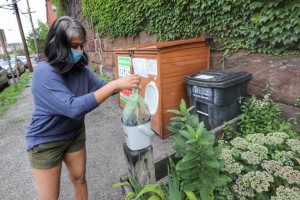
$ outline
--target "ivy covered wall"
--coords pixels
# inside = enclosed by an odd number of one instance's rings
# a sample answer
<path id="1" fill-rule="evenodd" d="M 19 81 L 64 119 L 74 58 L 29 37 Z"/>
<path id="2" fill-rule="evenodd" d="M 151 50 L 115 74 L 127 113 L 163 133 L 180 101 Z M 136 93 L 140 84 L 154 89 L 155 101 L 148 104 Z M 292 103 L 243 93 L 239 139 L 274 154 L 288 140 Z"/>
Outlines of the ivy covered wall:
<path id="1" fill-rule="evenodd" d="M 250 49 L 241 48 L 237 48 L 239 43 L 235 43 L 237 49 L 231 49 L 228 53 L 232 50 L 236 52 L 232 55 L 220 63 L 224 56 L 226 49 L 221 51 L 211 51 L 211 69 L 221 69 L 235 71 L 245 71 L 253 74 L 253 78 L 248 85 L 248 93 L 258 95 L 261 93 L 261 89 L 265 88 L 265 83 L 274 83 L 273 87 L 278 91 L 273 93 L 275 102 L 283 103 L 285 117 L 289 118 L 294 110 L 291 106 L 293 105 L 297 97 L 300 93 L 300 55 L 296 54 L 284 56 L 270 56 L 267 54 L 257 52 L 246 55 Z M 94 11 L 86 10 L 83 0 L 69 0 L 65 7 L 67 15 L 74 17 L 84 26 L 87 32 L 88 41 L 85 50 L 88 53 L 90 60 L 89 68 L 95 65 L 98 72 L 108 74 L 111 78 L 116 78 L 115 58 L 113 48 L 123 46 L 143 44 L 148 43 L 152 43 L 163 38 L 168 39 L 162 35 L 168 32 L 160 27 L 162 22 L 167 24 L 167 17 L 164 22 L 158 20 L 157 25 L 155 25 L 156 22 L 152 20 L 153 26 L 163 31 L 151 34 L 147 27 L 142 30 L 137 29 L 133 35 L 129 34 L 120 36 L 112 37 L 109 32 L 99 29 L 100 25 L 105 23 L 105 21 L 92 23 L 92 19 L 97 17 L 94 12 L 100 15 L 98 11 L 100 8 L 94 6 Z M 126 22 L 128 16 L 124 14 L 127 13 L 121 10 L 117 18 L 117 11 L 113 14 L 114 20 L 120 20 L 119 25 L 115 27 L 111 27 L 111 30 L 130 30 Z M 200 33 L 196 35 L 182 35 L 175 39 L 182 39 L 185 37 L 193 38 L 214 37 L 215 42 L 221 39 L 220 43 L 225 44 L 233 39 L 225 37 L 227 41 L 213 33 Z M 237 24 L 238 28 L 234 26 L 226 26 L 222 34 L 234 32 L 238 34 L 247 33 L 247 30 L 243 29 Z M 300 43 L 298 38 L 298 43 L 294 42 L 295 44 L 286 49 L 287 52 L 294 53 L 298 53 L 297 45 Z M 255 43 L 254 46 L 259 51 L 260 45 L 267 45 L 267 42 L 273 42 L 269 39 L 262 43 Z M 174 30 L 170 28 L 173 33 L 182 31 L 183 27 L 177 26 L 175 22 Z M 225 46 L 216 42 L 212 47 L 219 50 Z M 296 19 L 294 25 L 290 29 L 294 28 L 299 26 L 299 19 Z M 217 12 L 212 11 L 211 21 L 216 20 L 215 16 Z M 89 2 L 102 4 L 101 0 L 89 0 Z M 190 12 L 193 8 L 190 4 L 184 12 Z M 279 49 L 281 44 L 274 46 L 274 50 Z M 110 3 L 115 1 L 106 1 L 106 5 L 110 7 Z M 170 23 L 173 23 L 172 17 L 169 17 Z M 206 14 L 206 19 L 209 20 L 209 14 Z M 229 2 L 220 0 L 222 4 Z M 228 17 L 220 17 L 226 21 Z M 113 23 L 108 19 L 107 24 Z M 294 30 L 288 33 L 295 34 Z M 128 5 L 132 3 L 132 1 L 128 1 Z M 295 10 L 300 9 L 296 5 Z M 239 18 L 233 18 L 243 22 Z M 212 27 L 215 31 L 218 27 Z M 250 27 L 257 26 L 249 24 Z M 210 26 L 206 25 L 208 31 Z M 163 6 L 165 1 L 161 1 Z M 254 11 L 249 9 L 249 13 Z M 128 15 L 132 15 L 128 10 Z M 187 19 L 186 23 L 191 23 Z M 132 21 L 127 21 L 129 25 Z M 225 14 L 229 11 L 223 11 Z M 83 16 L 92 16 L 87 18 Z M 187 5 L 185 2 L 183 2 L 186 7 Z M 203 22 L 200 26 L 205 25 Z M 283 29 L 283 32 L 288 29 Z M 261 37 L 259 35 L 254 37 Z M 169 11 L 165 11 L 167 14 Z M 172 15 L 172 12 L 168 14 Z M 281 18 L 284 20 L 287 18 Z"/>
<path id="2" fill-rule="evenodd" d="M 170 0 L 172 1 L 160 0 L 82 0 L 84 17 L 91 20 L 90 25 L 102 35 L 110 37 L 133 35 L 138 33 L 139 31 L 144 30 L 149 34 L 158 33 L 156 41 L 175 40 L 182 36 L 186 38 L 205 33 L 215 36 L 220 37 L 218 50 L 225 50 L 225 58 L 240 49 L 247 49 L 247 52 L 261 52 L 271 55 L 282 55 L 295 54 L 299 53 L 300 47 L 300 0 Z"/>

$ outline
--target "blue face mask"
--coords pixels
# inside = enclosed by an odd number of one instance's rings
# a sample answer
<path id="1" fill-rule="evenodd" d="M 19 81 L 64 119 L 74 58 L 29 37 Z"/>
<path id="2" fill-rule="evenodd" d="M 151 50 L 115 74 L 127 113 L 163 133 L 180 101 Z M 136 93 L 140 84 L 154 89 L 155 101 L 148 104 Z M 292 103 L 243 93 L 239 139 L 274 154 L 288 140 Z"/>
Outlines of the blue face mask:
<path id="1" fill-rule="evenodd" d="M 71 48 L 72 53 L 73 54 L 69 53 L 69 56 L 66 57 L 64 61 L 67 62 L 73 63 L 77 63 L 81 58 L 83 54 L 83 50 L 81 51 L 76 50 Z"/>

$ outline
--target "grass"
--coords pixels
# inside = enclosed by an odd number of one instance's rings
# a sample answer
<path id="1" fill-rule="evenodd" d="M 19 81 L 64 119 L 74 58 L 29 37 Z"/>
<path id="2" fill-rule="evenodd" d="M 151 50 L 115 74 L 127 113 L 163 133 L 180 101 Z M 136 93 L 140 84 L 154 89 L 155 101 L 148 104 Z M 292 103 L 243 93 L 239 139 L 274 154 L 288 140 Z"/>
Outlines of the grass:
<path id="1" fill-rule="evenodd" d="M 3 90 L 3 91 L 0 95 L 0 117 L 1 117 L 6 114 L 6 112 L 10 107 L 11 106 L 17 102 L 18 100 L 17 96 L 21 94 L 24 88 L 29 87 L 28 82 L 31 77 L 28 76 L 32 74 L 31 73 L 27 71 L 21 76 L 19 81 L 17 81 L 17 85 L 19 90 L 17 90 L 13 82 L 11 85 Z"/>
<path id="2" fill-rule="evenodd" d="M 21 120 L 18 120 L 14 122 L 10 123 L 12 124 L 16 124 L 24 121 L 24 119 L 19 119 Z"/>

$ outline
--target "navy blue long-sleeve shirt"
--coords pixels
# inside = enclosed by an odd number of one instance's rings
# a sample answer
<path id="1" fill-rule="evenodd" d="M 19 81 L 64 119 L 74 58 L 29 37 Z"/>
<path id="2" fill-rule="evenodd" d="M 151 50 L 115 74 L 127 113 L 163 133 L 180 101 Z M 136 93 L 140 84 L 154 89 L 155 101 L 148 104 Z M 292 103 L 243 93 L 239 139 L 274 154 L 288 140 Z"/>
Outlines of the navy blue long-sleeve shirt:
<path id="1" fill-rule="evenodd" d="M 86 114 L 98 106 L 98 105 L 93 92 L 108 84 L 106 82 L 96 76 L 86 67 L 79 69 L 72 69 L 68 72 L 64 74 L 59 74 L 53 71 L 56 69 L 47 62 L 40 62 L 35 69 L 33 74 L 32 81 L 31 90 L 34 97 L 35 108 L 32 115 L 32 119 L 26 135 L 27 145 L 27 151 L 40 144 L 61 140 L 65 140 L 74 136 L 82 123 Z"/>

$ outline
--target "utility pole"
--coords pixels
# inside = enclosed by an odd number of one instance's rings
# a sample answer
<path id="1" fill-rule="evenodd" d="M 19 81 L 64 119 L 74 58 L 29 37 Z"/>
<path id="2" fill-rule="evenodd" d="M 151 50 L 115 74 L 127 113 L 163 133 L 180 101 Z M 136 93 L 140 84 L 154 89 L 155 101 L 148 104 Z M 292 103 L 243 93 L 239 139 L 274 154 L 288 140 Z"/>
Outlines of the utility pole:
<path id="1" fill-rule="evenodd" d="M 6 46 L 5 45 L 3 36 L 1 30 L 0 32 L 0 37 L 1 41 L 4 45 L 2 46 L 5 48 L 3 48 L 5 55 L 6 53 L 8 63 L 9 65 L 10 70 L 13 80 L 15 86 L 18 91 L 18 87 L 14 76 L 10 61 L 9 56 L 7 52 Z"/>
<path id="2" fill-rule="evenodd" d="M 27 1 L 28 11 L 30 19 L 32 29 L 35 45 L 36 51 L 37 53 L 38 61 L 40 61 L 39 50 L 38 42 L 37 41 L 35 32 L 32 20 L 30 8 L 29 4 L 29 0 L 25 0 Z"/>
<path id="3" fill-rule="evenodd" d="M 14 49 L 15 63 L 15 68 L 17 76 L 17 79 L 19 82 L 20 78 L 20 77 L 18 65 L 18 61 L 17 56 L 16 48 L 14 45 Z M 13 73 L 12 75 L 14 76 Z"/>
<path id="4" fill-rule="evenodd" d="M 31 62 L 29 55 L 28 48 L 26 43 L 24 34 L 23 29 L 20 18 L 19 11 L 17 5 L 17 3 L 14 3 L 13 6 L 16 16 L 19 28 L 20 33 L 22 40 L 22 42 L 23 44 L 26 57 L 28 66 L 30 72 L 33 72 L 33 70 Z"/>

